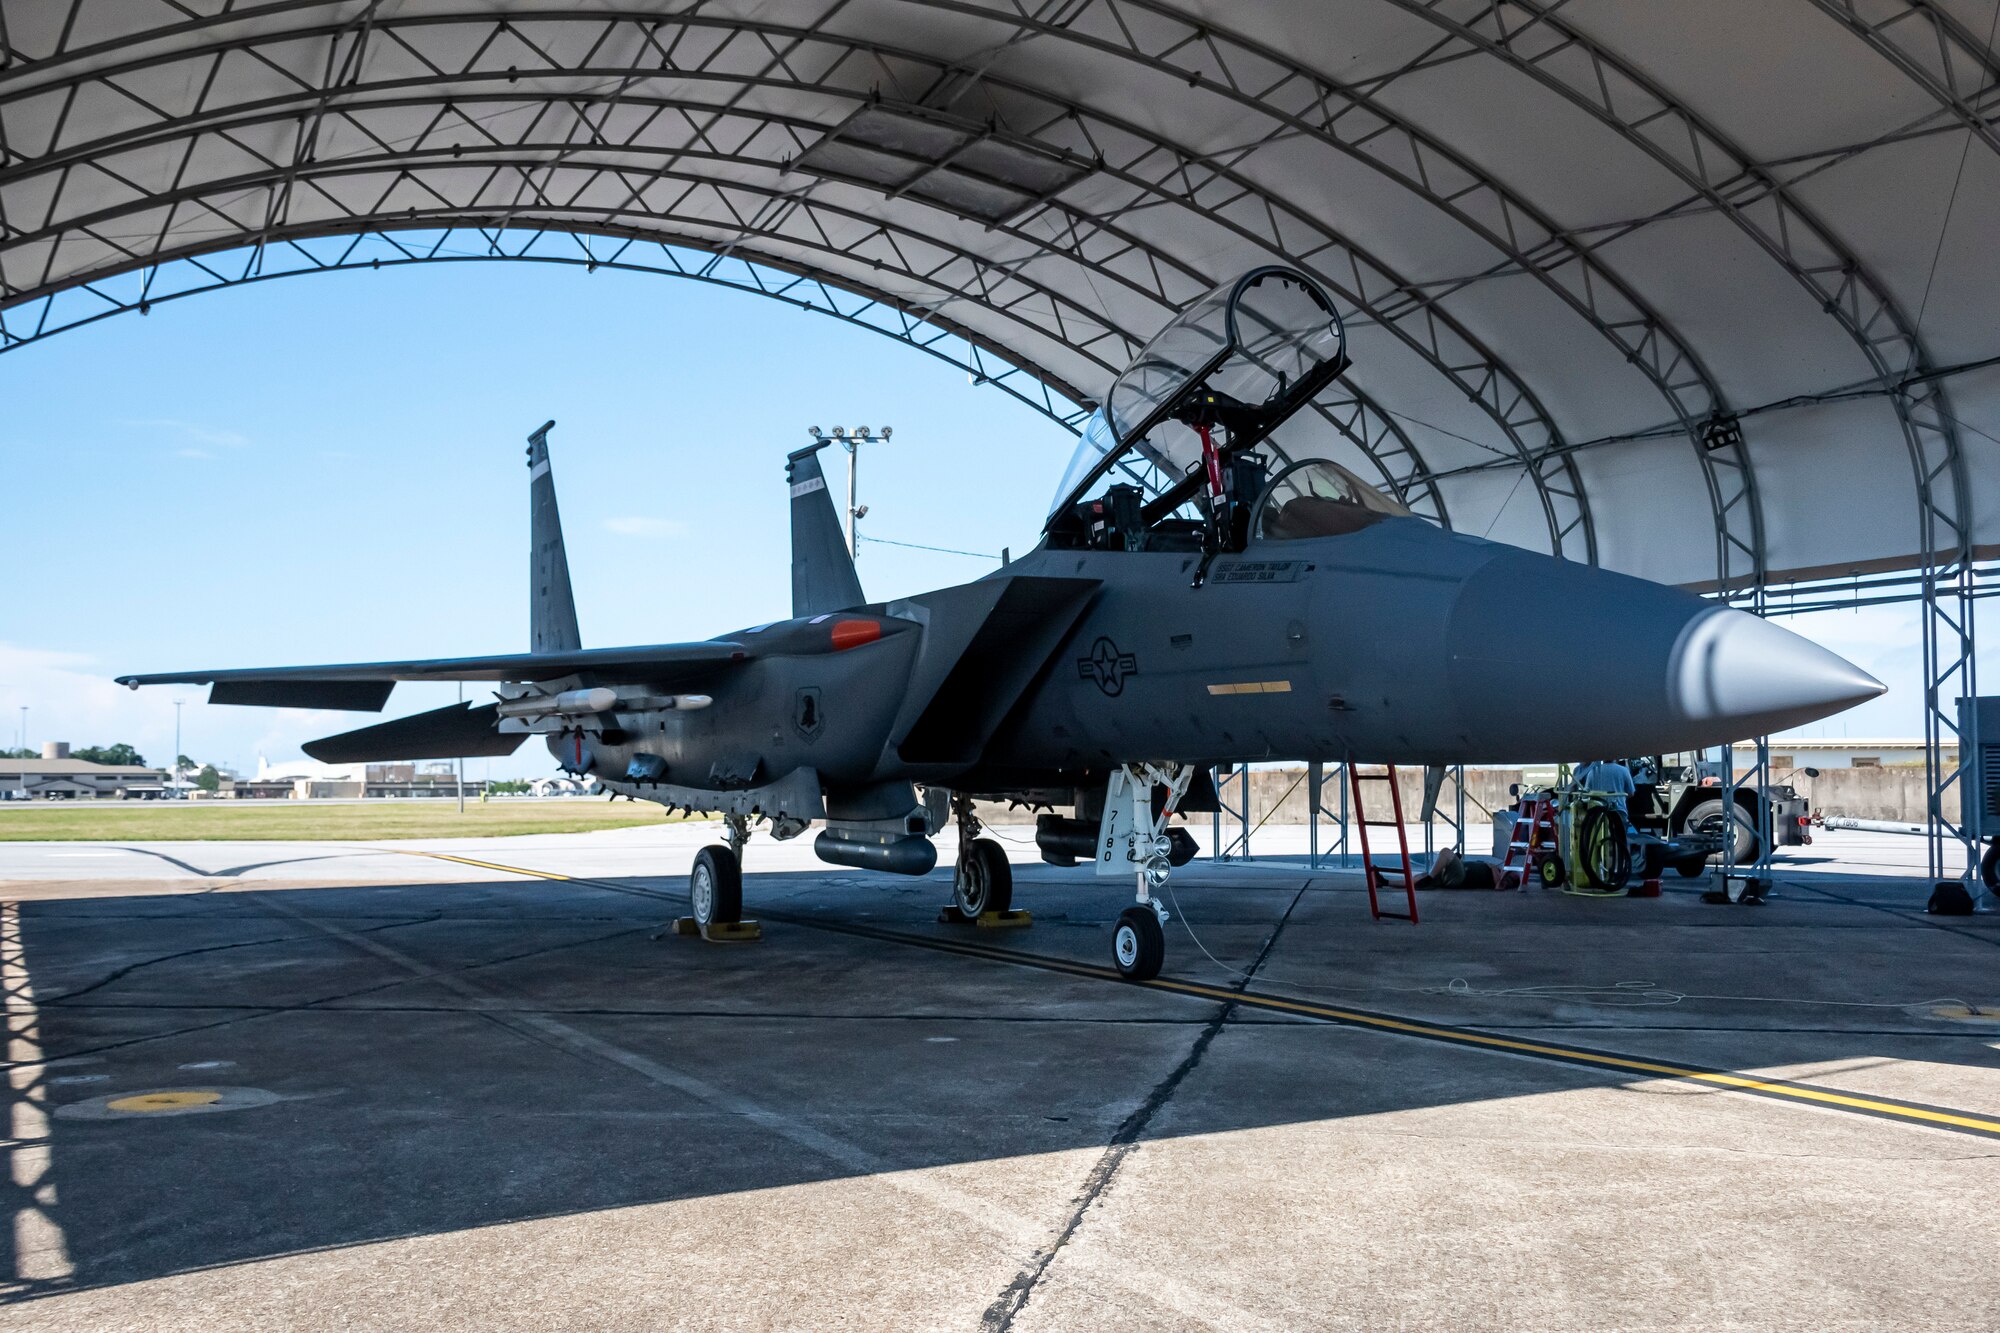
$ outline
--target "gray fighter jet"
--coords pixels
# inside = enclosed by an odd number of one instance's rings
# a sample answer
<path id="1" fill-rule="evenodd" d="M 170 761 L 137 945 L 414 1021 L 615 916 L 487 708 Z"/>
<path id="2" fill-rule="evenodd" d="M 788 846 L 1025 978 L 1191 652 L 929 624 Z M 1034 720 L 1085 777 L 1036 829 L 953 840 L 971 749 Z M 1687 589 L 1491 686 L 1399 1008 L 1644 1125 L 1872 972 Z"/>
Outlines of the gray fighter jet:
<path id="1" fill-rule="evenodd" d="M 1214 807 L 1211 766 L 1278 759 L 1437 765 L 1690 750 L 1796 726 L 1878 695 L 1884 686 L 1843 659 L 1775 625 L 1674 589 L 1436 528 L 1332 461 L 1306 456 L 1281 427 L 1348 366 L 1341 323 L 1324 292 L 1296 271 L 1263 267 L 1203 297 L 1163 330 L 1116 381 L 1084 433 L 1035 550 L 985 578 L 902 600 L 869 603 L 844 544 L 814 446 L 791 455 L 793 615 L 705 642 L 585 649 L 580 639 L 543 426 L 531 436 L 531 651 L 513 656 L 127 676 L 123 684 L 210 683 L 212 703 L 380 711 L 399 680 L 493 682 L 494 696 L 332 736 L 304 747 L 327 762 L 506 754 L 540 734 L 563 768 L 624 795 L 722 816 L 728 843 L 700 851 L 690 881 L 695 916 L 704 928 L 741 919 L 741 856 L 755 820 L 784 840 L 821 823 L 815 852 L 830 863 L 921 876 L 937 863 L 932 837 L 949 819 L 961 826 L 954 901 L 969 916 L 1008 907 L 1012 880 L 1000 845 L 979 835 L 973 800 L 1014 800 L 1036 809 L 1044 858 L 1123 878 L 1137 893 L 1113 933 L 1113 958 L 1126 977 L 1152 977 L 1165 955 L 1158 888 L 1196 849 L 1174 815 Z"/>

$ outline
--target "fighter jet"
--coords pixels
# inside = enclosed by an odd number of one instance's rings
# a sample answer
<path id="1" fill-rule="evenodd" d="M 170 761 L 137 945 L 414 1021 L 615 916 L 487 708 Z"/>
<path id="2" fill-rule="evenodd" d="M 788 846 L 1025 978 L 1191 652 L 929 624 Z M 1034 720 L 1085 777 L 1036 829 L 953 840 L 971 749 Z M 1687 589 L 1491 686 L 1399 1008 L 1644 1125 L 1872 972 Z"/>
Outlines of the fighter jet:
<path id="1" fill-rule="evenodd" d="M 1017 802 L 1035 810 L 1043 857 L 1127 880 L 1136 898 L 1113 929 L 1112 958 L 1127 978 L 1153 977 L 1164 959 L 1162 887 L 1196 847 L 1173 817 L 1214 807 L 1213 766 L 1283 759 L 1436 765 L 1687 751 L 1806 723 L 1882 693 L 1882 683 L 1820 646 L 1756 617 L 1660 585 L 1438 528 L 1335 462 L 1305 453 L 1284 425 L 1349 365 L 1341 322 L 1327 294 L 1300 272 L 1265 266 L 1215 289 L 1172 321 L 1115 381 L 1084 431 L 1034 551 L 973 582 L 884 603 L 865 598 L 813 446 L 791 454 L 792 616 L 701 642 L 584 649 L 579 632 L 544 427 L 528 438 L 531 487 L 530 651 L 509 656 L 125 676 L 125 685 L 210 683 L 210 703 L 381 711 L 398 681 L 492 682 L 494 696 L 327 737 L 304 748 L 327 762 L 508 754 L 538 734 L 564 769 L 631 797 L 721 816 L 726 841 L 698 853 L 689 888 L 702 929 L 741 919 L 741 859 L 755 821 L 783 840 L 820 825 L 815 852 L 836 865 L 923 876 L 938 860 L 932 837 L 952 820 L 960 827 L 953 900 L 968 917 L 1009 907 L 1012 878 L 1000 844 L 980 835 L 974 800 Z"/>

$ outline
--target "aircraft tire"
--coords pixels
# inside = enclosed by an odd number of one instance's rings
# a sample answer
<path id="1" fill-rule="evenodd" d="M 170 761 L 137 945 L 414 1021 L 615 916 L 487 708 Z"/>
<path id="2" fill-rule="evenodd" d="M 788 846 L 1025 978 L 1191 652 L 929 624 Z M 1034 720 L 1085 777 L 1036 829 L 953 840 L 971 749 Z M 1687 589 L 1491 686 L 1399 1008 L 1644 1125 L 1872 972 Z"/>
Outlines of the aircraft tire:
<path id="1" fill-rule="evenodd" d="M 976 918 L 988 912 L 1005 913 L 1011 907 L 1011 868 L 1002 847 L 994 840 L 981 838 L 974 841 L 960 860 L 954 879 L 953 902 L 965 916 Z"/>
<path id="2" fill-rule="evenodd" d="M 1682 877 L 1692 879 L 1701 877 L 1708 873 L 1708 854 L 1701 854 L 1681 858 L 1671 863 L 1674 869 Z"/>
<path id="3" fill-rule="evenodd" d="M 690 875 L 690 895 L 695 922 L 702 927 L 739 922 L 742 914 L 741 868 L 737 856 L 725 845 L 709 845 L 699 850 Z"/>
<path id="4" fill-rule="evenodd" d="M 1150 907 L 1136 905 L 1126 909 L 1119 918 L 1114 931 L 1113 948 L 1114 962 L 1123 979 L 1137 981 L 1151 980 L 1158 975 L 1164 960 L 1164 934 L 1157 915 Z"/>

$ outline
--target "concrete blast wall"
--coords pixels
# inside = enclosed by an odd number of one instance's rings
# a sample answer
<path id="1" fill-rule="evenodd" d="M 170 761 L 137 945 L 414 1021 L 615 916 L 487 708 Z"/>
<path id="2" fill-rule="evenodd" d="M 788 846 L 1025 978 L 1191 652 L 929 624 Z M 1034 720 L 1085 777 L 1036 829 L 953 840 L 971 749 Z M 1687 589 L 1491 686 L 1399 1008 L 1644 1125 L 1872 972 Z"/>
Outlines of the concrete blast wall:
<path id="1" fill-rule="evenodd" d="M 1927 818 L 1924 769 L 1916 766 L 1823 770 L 1817 778 L 1780 771 L 1775 778 L 1780 783 L 1789 782 L 1808 798 L 1814 811 L 1868 819 L 1920 822 Z M 1250 824 L 1305 824 L 1309 818 L 1304 768 L 1253 769 L 1250 776 Z M 1467 769 L 1467 824 L 1475 828 L 1490 824 L 1489 812 L 1513 808 L 1510 786 L 1523 781 L 1523 769 Z M 1405 819 L 1415 823 L 1421 808 L 1423 769 L 1406 767 L 1398 772 Z M 1388 818 L 1385 787 L 1378 782 L 1363 784 L 1371 818 Z M 1454 785 L 1448 776 L 1437 804 L 1442 818 L 1453 812 Z M 1225 783 L 1225 803 L 1233 808 L 1239 797 L 1238 778 Z M 1956 821 L 1959 809 L 1955 790 L 1946 797 L 1944 814 Z M 1337 818 L 1339 789 L 1329 786 L 1325 799 L 1327 808 Z M 1378 811 L 1373 804 L 1380 799 L 1385 807 Z"/>

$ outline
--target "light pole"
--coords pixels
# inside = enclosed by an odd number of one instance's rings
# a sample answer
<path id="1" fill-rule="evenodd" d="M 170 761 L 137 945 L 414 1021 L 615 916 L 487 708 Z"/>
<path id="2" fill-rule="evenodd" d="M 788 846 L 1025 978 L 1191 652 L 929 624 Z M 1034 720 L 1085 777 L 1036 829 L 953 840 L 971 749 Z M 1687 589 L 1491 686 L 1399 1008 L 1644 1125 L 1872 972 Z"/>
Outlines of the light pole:
<path id="1" fill-rule="evenodd" d="M 20 707 L 20 727 L 19 748 L 25 752 L 26 746 L 28 706 L 24 705 Z"/>
<path id="2" fill-rule="evenodd" d="M 462 817 L 465 811 L 464 790 L 464 760 L 462 756 L 456 760 L 456 778 L 457 812 Z M 464 700 L 464 682 L 459 682 L 457 686 L 458 701 L 462 704 Z"/>
<path id="3" fill-rule="evenodd" d="M 182 727 L 181 729 L 182 709 L 186 700 L 176 699 L 174 703 L 176 714 L 174 752 L 172 767 L 173 778 L 171 784 L 177 796 L 181 792 L 181 743 Z"/>
<path id="4" fill-rule="evenodd" d="M 857 521 L 867 514 L 867 506 L 857 504 L 858 447 L 864 442 L 888 442 L 893 433 L 893 427 L 884 426 L 878 436 L 866 426 L 857 426 L 851 433 L 845 427 L 835 426 L 830 437 L 842 446 L 848 456 L 848 498 L 846 510 L 846 527 L 847 543 L 851 559 L 858 559 Z M 816 442 L 824 438 L 819 427 L 809 427 L 809 434 Z"/>

